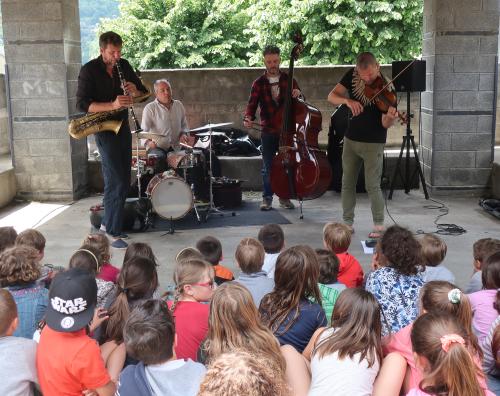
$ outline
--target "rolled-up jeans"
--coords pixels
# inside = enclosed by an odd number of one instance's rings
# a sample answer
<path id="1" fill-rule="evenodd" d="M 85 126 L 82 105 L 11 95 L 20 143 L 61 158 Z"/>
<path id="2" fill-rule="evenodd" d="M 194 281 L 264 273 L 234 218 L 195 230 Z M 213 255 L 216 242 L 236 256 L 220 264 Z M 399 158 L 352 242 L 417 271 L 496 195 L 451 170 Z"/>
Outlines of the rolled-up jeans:
<path id="1" fill-rule="evenodd" d="M 384 225 L 384 200 L 380 185 L 381 181 L 383 162 L 384 143 L 369 143 L 354 141 L 344 137 L 344 142 L 342 158 L 343 171 L 341 197 L 343 212 L 343 221 L 347 224 L 352 225 L 354 221 L 354 212 L 356 204 L 356 185 L 361 167 L 364 161 L 365 177 L 365 187 L 370 199 L 372 215 L 374 225 Z"/>
<path id="2" fill-rule="evenodd" d="M 96 143 L 101 157 L 101 161 L 104 184 L 104 217 L 102 223 L 106 228 L 106 232 L 113 236 L 119 236 L 122 232 L 124 209 L 124 205 L 130 188 L 131 174 L 132 139 L 128 121 L 124 121 L 118 134 L 111 132 L 100 132 L 95 135 Z"/>

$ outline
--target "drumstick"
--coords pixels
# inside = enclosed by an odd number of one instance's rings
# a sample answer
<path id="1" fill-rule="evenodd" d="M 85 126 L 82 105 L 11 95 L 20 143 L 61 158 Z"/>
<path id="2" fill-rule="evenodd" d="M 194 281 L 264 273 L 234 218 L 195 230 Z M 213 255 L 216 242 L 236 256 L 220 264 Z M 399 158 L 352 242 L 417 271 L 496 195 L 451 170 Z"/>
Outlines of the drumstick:
<path id="1" fill-rule="evenodd" d="M 193 146 L 191 146 L 182 142 L 180 142 L 180 145 L 188 148 L 193 149 Z"/>

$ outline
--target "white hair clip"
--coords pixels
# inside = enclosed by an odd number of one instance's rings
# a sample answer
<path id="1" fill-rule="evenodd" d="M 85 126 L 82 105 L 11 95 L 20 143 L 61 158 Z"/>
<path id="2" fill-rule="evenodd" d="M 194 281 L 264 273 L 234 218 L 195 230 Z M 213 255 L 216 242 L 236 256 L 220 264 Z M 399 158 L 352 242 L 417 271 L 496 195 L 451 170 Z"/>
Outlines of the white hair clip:
<path id="1" fill-rule="evenodd" d="M 456 288 L 451 290 L 448 293 L 448 299 L 451 303 L 456 304 L 460 303 L 461 293 L 460 289 Z"/>

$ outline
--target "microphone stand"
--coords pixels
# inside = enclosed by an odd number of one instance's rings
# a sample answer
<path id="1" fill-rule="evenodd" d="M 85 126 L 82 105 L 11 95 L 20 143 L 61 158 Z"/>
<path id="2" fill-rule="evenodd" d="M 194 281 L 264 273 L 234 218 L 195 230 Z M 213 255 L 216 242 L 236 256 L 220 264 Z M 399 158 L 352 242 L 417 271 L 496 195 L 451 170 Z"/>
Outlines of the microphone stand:
<path id="1" fill-rule="evenodd" d="M 209 206 L 205 217 L 205 221 L 207 221 L 209 216 L 213 214 L 221 216 L 225 216 L 225 213 L 217 208 L 214 203 L 213 192 L 213 183 L 212 158 L 212 133 L 213 131 L 211 125 L 208 131 L 209 131 L 209 178 L 210 176 L 209 185 Z M 210 122 L 208 122 L 209 126 Z"/>

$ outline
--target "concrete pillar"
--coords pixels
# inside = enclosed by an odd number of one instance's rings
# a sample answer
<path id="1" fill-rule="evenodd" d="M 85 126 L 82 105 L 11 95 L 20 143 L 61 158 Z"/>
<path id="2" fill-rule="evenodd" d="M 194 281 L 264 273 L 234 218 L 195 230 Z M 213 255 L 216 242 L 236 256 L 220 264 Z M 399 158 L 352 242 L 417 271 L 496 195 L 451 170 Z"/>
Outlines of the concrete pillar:
<path id="1" fill-rule="evenodd" d="M 432 191 L 447 190 L 484 190 L 488 185 L 493 159 L 494 119 L 496 108 L 494 101 L 496 58 L 498 46 L 499 18 L 499 9 L 498 0 L 424 0 L 423 56 L 427 63 L 427 90 L 422 96 L 422 158 L 426 180 Z"/>
<path id="2" fill-rule="evenodd" d="M 87 185 L 87 151 L 85 139 L 78 141 L 70 138 L 67 132 L 68 116 L 75 111 L 75 99 L 77 79 L 81 61 L 78 0 L 1 0 L 7 74 L 8 96 L 12 118 L 13 138 L 13 160 L 18 186 L 18 195 L 23 198 L 42 200 L 74 199 L 81 195 Z"/>

